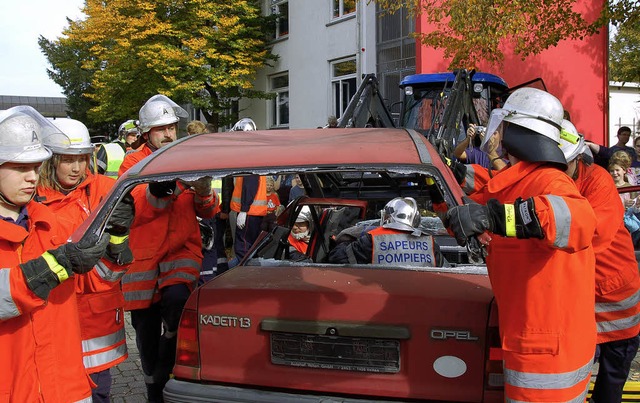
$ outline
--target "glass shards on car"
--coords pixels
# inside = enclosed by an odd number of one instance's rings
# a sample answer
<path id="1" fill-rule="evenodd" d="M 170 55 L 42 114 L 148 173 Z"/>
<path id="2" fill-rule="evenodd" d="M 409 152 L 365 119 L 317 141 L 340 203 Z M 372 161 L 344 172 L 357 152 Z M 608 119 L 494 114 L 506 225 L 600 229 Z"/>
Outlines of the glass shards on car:
<path id="1" fill-rule="evenodd" d="M 440 218 L 447 208 L 461 203 L 463 194 L 452 173 L 426 139 L 414 130 L 386 129 L 337 129 L 264 131 L 194 135 L 182 139 L 147 157 L 122 176 L 103 206 L 76 237 L 101 231 L 117 200 L 130 190 L 145 195 L 150 182 L 189 184 L 207 176 L 231 207 L 240 213 L 234 239 L 224 225 L 213 228 L 227 233 L 225 246 L 236 266 L 196 288 L 186 303 L 180 323 L 174 376 L 164 388 L 164 401 L 317 402 L 337 399 L 344 402 L 399 401 L 501 402 L 504 397 L 497 311 L 484 264 L 472 264 L 468 253 L 446 231 Z M 133 240 L 136 263 L 152 257 L 159 248 L 144 239 Z M 280 196 L 281 209 L 266 191 L 267 187 Z M 253 240 L 246 227 L 262 223 Z M 216 248 L 209 241 L 201 245 Z M 239 249 L 243 255 L 233 260 Z"/>

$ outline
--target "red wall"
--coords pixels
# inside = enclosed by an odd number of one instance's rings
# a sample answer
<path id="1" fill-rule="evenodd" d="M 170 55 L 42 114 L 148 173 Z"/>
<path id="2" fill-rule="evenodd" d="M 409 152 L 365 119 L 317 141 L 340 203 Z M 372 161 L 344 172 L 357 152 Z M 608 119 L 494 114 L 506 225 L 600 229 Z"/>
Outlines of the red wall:
<path id="1" fill-rule="evenodd" d="M 508 85 L 513 86 L 539 77 L 543 79 L 548 91 L 558 98 L 570 113 L 572 122 L 585 137 L 599 144 L 608 144 L 608 31 L 604 28 L 601 33 L 581 41 L 575 40 L 565 40 L 560 42 L 557 47 L 551 48 L 538 55 L 528 57 L 524 62 L 508 49 L 504 51 L 504 62 L 502 67 L 496 68 L 480 63 L 478 70 L 495 74 L 505 79 Z M 429 73 L 447 71 L 449 60 L 443 60 L 443 52 L 417 44 L 416 73 Z M 603 0 L 578 0 L 576 10 L 582 12 L 588 20 L 595 20 L 603 4 Z M 416 25 L 417 32 L 429 32 L 430 26 L 419 17 Z"/>

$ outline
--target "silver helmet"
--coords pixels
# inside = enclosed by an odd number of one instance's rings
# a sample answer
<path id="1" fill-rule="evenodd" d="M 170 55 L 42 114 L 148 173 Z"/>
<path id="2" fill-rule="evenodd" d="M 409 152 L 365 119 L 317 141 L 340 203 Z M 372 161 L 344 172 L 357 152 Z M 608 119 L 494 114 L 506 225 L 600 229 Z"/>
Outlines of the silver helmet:
<path id="1" fill-rule="evenodd" d="M 178 122 L 180 118 L 186 118 L 189 116 L 186 110 L 181 107 L 165 95 L 157 94 L 150 98 L 141 108 L 139 112 L 139 126 L 141 133 L 145 133 L 154 127 L 162 126 Z"/>
<path id="2" fill-rule="evenodd" d="M 53 153 L 43 143 L 45 139 L 51 140 L 55 139 L 60 144 L 70 144 L 69 139 L 55 126 L 33 108 L 29 106 L 15 106 L 0 113 L 0 165 L 7 162 L 22 163 L 33 163 L 42 162 L 50 158 Z"/>
<path id="3" fill-rule="evenodd" d="M 421 219 L 416 200 L 410 197 L 398 197 L 389 201 L 381 212 L 381 225 L 385 228 L 389 228 L 407 231 L 413 231 L 420 226 Z"/>
<path id="4" fill-rule="evenodd" d="M 52 121 L 52 123 L 62 131 L 68 138 L 68 143 L 60 143 L 59 138 L 55 138 L 50 136 L 44 139 L 44 144 L 56 154 L 71 155 L 92 154 L 95 148 L 91 141 L 90 135 L 86 126 L 81 122 L 77 120 L 66 118 L 59 118 Z"/>
<path id="5" fill-rule="evenodd" d="M 248 118 L 243 118 L 234 124 L 234 125 L 231 130 L 232 131 L 253 131 L 257 130 L 257 127 L 255 123 L 252 119 Z"/>

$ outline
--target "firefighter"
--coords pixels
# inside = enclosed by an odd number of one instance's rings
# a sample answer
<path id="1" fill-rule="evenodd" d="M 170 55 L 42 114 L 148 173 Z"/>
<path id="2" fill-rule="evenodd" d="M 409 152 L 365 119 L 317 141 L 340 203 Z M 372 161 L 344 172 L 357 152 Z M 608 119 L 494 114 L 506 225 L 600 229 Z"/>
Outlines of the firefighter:
<path id="1" fill-rule="evenodd" d="M 597 217 L 597 228 L 593 241 L 596 262 L 595 271 L 595 314 L 597 326 L 598 351 L 596 355 L 599 366 L 592 397 L 594 403 L 614 403 L 622 401 L 623 388 L 639 345 L 640 317 L 640 277 L 631 236 L 623 222 L 624 209 L 611 176 L 605 169 L 593 163 L 593 158 L 587 154 L 588 147 L 571 122 L 565 120 L 562 124 L 564 130 L 579 140 L 574 143 L 561 139 L 561 148 L 568 163 L 567 173 L 574 181 L 580 192 L 590 203 Z"/>
<path id="2" fill-rule="evenodd" d="M 295 220 L 295 222 L 288 237 L 289 249 L 290 258 L 295 261 L 298 261 L 305 258 L 307 252 L 313 220 L 309 206 L 303 206 Z"/>
<path id="3" fill-rule="evenodd" d="M 127 350 L 124 326 L 124 300 L 120 286 L 120 280 L 133 257 L 128 247 L 128 230 L 133 220 L 133 204 L 128 196 L 123 203 L 119 203 L 115 213 L 121 221 L 121 231 L 117 233 L 114 228 L 110 232 L 119 243 L 112 246 L 117 249 L 119 267 L 98 266 L 100 270 L 95 271 L 100 281 L 96 282 L 90 275 L 75 275 L 76 290 L 80 319 L 84 365 L 97 387 L 92 390 L 93 402 L 108 402 L 111 388 L 111 379 L 110 368 L 124 361 L 127 357 Z M 52 136 L 44 139 L 45 146 L 53 151 L 53 157 L 42 164 L 37 191 L 37 200 L 51 208 L 68 237 L 82 224 L 114 185 L 115 181 L 105 176 L 92 174 L 88 169 L 90 157 L 93 153 L 93 148 L 87 128 L 83 123 L 72 119 L 57 119 L 52 122 L 70 139 L 70 144 L 62 143 Z"/>
<path id="4" fill-rule="evenodd" d="M 59 225 L 56 215 L 47 207 L 34 200 L 40 165 L 53 155 L 42 143 L 43 137 L 58 137 L 60 142 L 70 142 L 61 132 L 34 109 L 27 106 L 17 106 L 0 113 L 0 228 L 0 256 L 2 263 L 0 270 L 0 389 L 0 400 L 7 402 L 91 402 L 91 384 L 83 364 L 79 321 L 73 277 L 91 271 L 108 249 L 110 236 L 106 233 L 98 239 L 85 238 L 79 243 L 65 243 L 67 236 Z"/>
<path id="5" fill-rule="evenodd" d="M 503 107 L 492 111 L 487 132 L 496 135 L 496 128 L 502 124 L 501 147 L 508 157 L 511 165 L 495 174 L 486 185 L 470 196 L 474 202 L 450 208 L 446 214 L 445 222 L 460 245 L 466 245 L 471 237 L 489 231 L 491 239 L 486 246 L 488 271 L 500 315 L 499 321 L 504 363 L 505 400 L 523 402 L 574 402 L 585 401 L 596 341 L 596 328 L 594 315 L 595 259 L 591 245 L 596 225 L 596 217 L 588 201 L 580 194 L 572 180 L 565 173 L 567 162 L 559 146 L 563 107 L 552 94 L 532 88 L 520 88 L 510 95 Z"/>
<path id="6" fill-rule="evenodd" d="M 381 212 L 380 226 L 370 229 L 363 230 L 357 226 L 342 231 L 337 238 L 338 245 L 330 252 L 328 259 L 330 263 L 337 263 L 364 264 L 368 263 L 381 264 L 394 264 L 411 266 L 428 267 L 442 266 L 443 259 L 433 237 L 424 233 L 419 227 L 421 218 L 416 201 L 410 197 L 398 197 L 389 201 Z"/>
<path id="7" fill-rule="evenodd" d="M 116 179 L 118 178 L 118 170 L 123 161 L 125 153 L 131 149 L 140 135 L 139 129 L 135 120 L 128 120 L 121 124 L 118 131 L 118 138 L 114 141 L 110 143 L 102 143 L 97 148 L 92 168 L 93 172 L 106 175 L 107 176 Z"/>
<path id="8" fill-rule="evenodd" d="M 235 256 L 229 263 L 229 268 L 233 267 L 239 263 L 260 234 L 262 221 L 267 212 L 266 177 L 257 175 L 249 175 L 244 177 L 236 177 L 234 180 L 233 190 L 229 206 L 231 211 L 230 218 L 234 240 L 233 248 Z M 256 124 L 249 118 L 242 118 L 233 126 L 232 131 L 252 131 L 256 130 Z"/>
<path id="9" fill-rule="evenodd" d="M 162 402 L 162 390 L 169 378 L 175 361 L 176 334 L 182 310 L 190 293 L 196 287 L 203 258 L 201 237 L 197 217 L 212 218 L 218 211 L 217 196 L 211 185 L 211 179 L 206 177 L 193 182 L 169 181 L 137 186 L 132 192 L 135 202 L 136 217 L 130 231 L 130 243 L 135 260 L 129 271 L 122 279 L 126 310 L 130 311 L 132 324 L 136 332 L 136 342 L 140 355 L 149 402 Z M 164 95 L 154 95 L 139 110 L 139 123 L 144 143 L 140 148 L 127 154 L 120 168 L 120 175 L 145 157 L 176 140 L 178 119 L 189 116 L 186 111 Z"/>

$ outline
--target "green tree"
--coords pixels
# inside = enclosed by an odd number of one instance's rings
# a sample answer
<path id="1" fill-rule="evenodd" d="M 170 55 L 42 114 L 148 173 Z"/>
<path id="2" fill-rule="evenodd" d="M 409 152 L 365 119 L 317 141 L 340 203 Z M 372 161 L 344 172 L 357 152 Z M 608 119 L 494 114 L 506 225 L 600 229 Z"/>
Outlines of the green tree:
<path id="1" fill-rule="evenodd" d="M 86 50 L 87 55 L 81 55 L 81 69 L 91 76 L 81 94 L 93 103 L 87 114 L 93 121 L 122 121 L 136 116 L 140 107 L 151 95 L 162 93 L 181 103 L 190 103 L 201 110 L 207 121 L 217 126 L 228 123 L 236 118 L 226 114 L 233 102 L 240 97 L 269 98 L 270 94 L 252 89 L 256 71 L 277 58 L 269 50 L 269 34 L 274 31 L 274 18 L 262 16 L 259 0 L 222 1 L 216 0 L 86 0 L 84 10 L 85 20 L 71 21 L 63 36 L 52 44 L 67 50 Z M 53 68 L 52 74 L 64 75 L 67 65 L 49 59 Z"/>
<path id="2" fill-rule="evenodd" d="M 81 60 L 88 60 L 91 56 L 86 46 L 80 48 L 77 43 L 66 47 L 56 41 L 51 41 L 40 35 L 37 43 L 53 68 L 47 70 L 49 77 L 55 82 L 62 87 L 67 100 L 68 111 L 70 117 L 81 121 L 87 125 L 94 134 L 112 133 L 117 122 L 93 121 L 88 115 L 89 109 L 98 105 L 93 101 L 83 94 L 93 91 L 90 83 L 93 72 L 81 67 Z M 69 24 L 73 23 L 68 19 Z"/>
<path id="3" fill-rule="evenodd" d="M 618 26 L 614 37 L 610 44 L 610 70 L 609 72 L 611 81 L 630 82 L 640 82 L 640 21 L 625 21 Z"/>
<path id="4" fill-rule="evenodd" d="M 397 0 L 374 0 L 382 10 L 392 13 L 404 6 L 409 12 L 409 19 L 421 14 L 426 22 L 434 26 L 434 30 L 426 33 L 416 33 L 415 37 L 426 46 L 442 49 L 446 58 L 451 58 L 450 68 L 477 68 L 476 63 L 481 60 L 497 65 L 504 60 L 503 45 L 508 44 L 513 46 L 514 52 L 524 59 L 530 55 L 537 54 L 564 39 L 581 39 L 602 29 L 608 21 L 617 24 L 628 20 L 638 13 L 638 0 L 622 0 L 614 1 L 602 10 L 596 10 L 601 16 L 594 21 L 587 21 L 582 14 L 573 11 L 577 1 L 589 5 L 588 0 Z"/>

